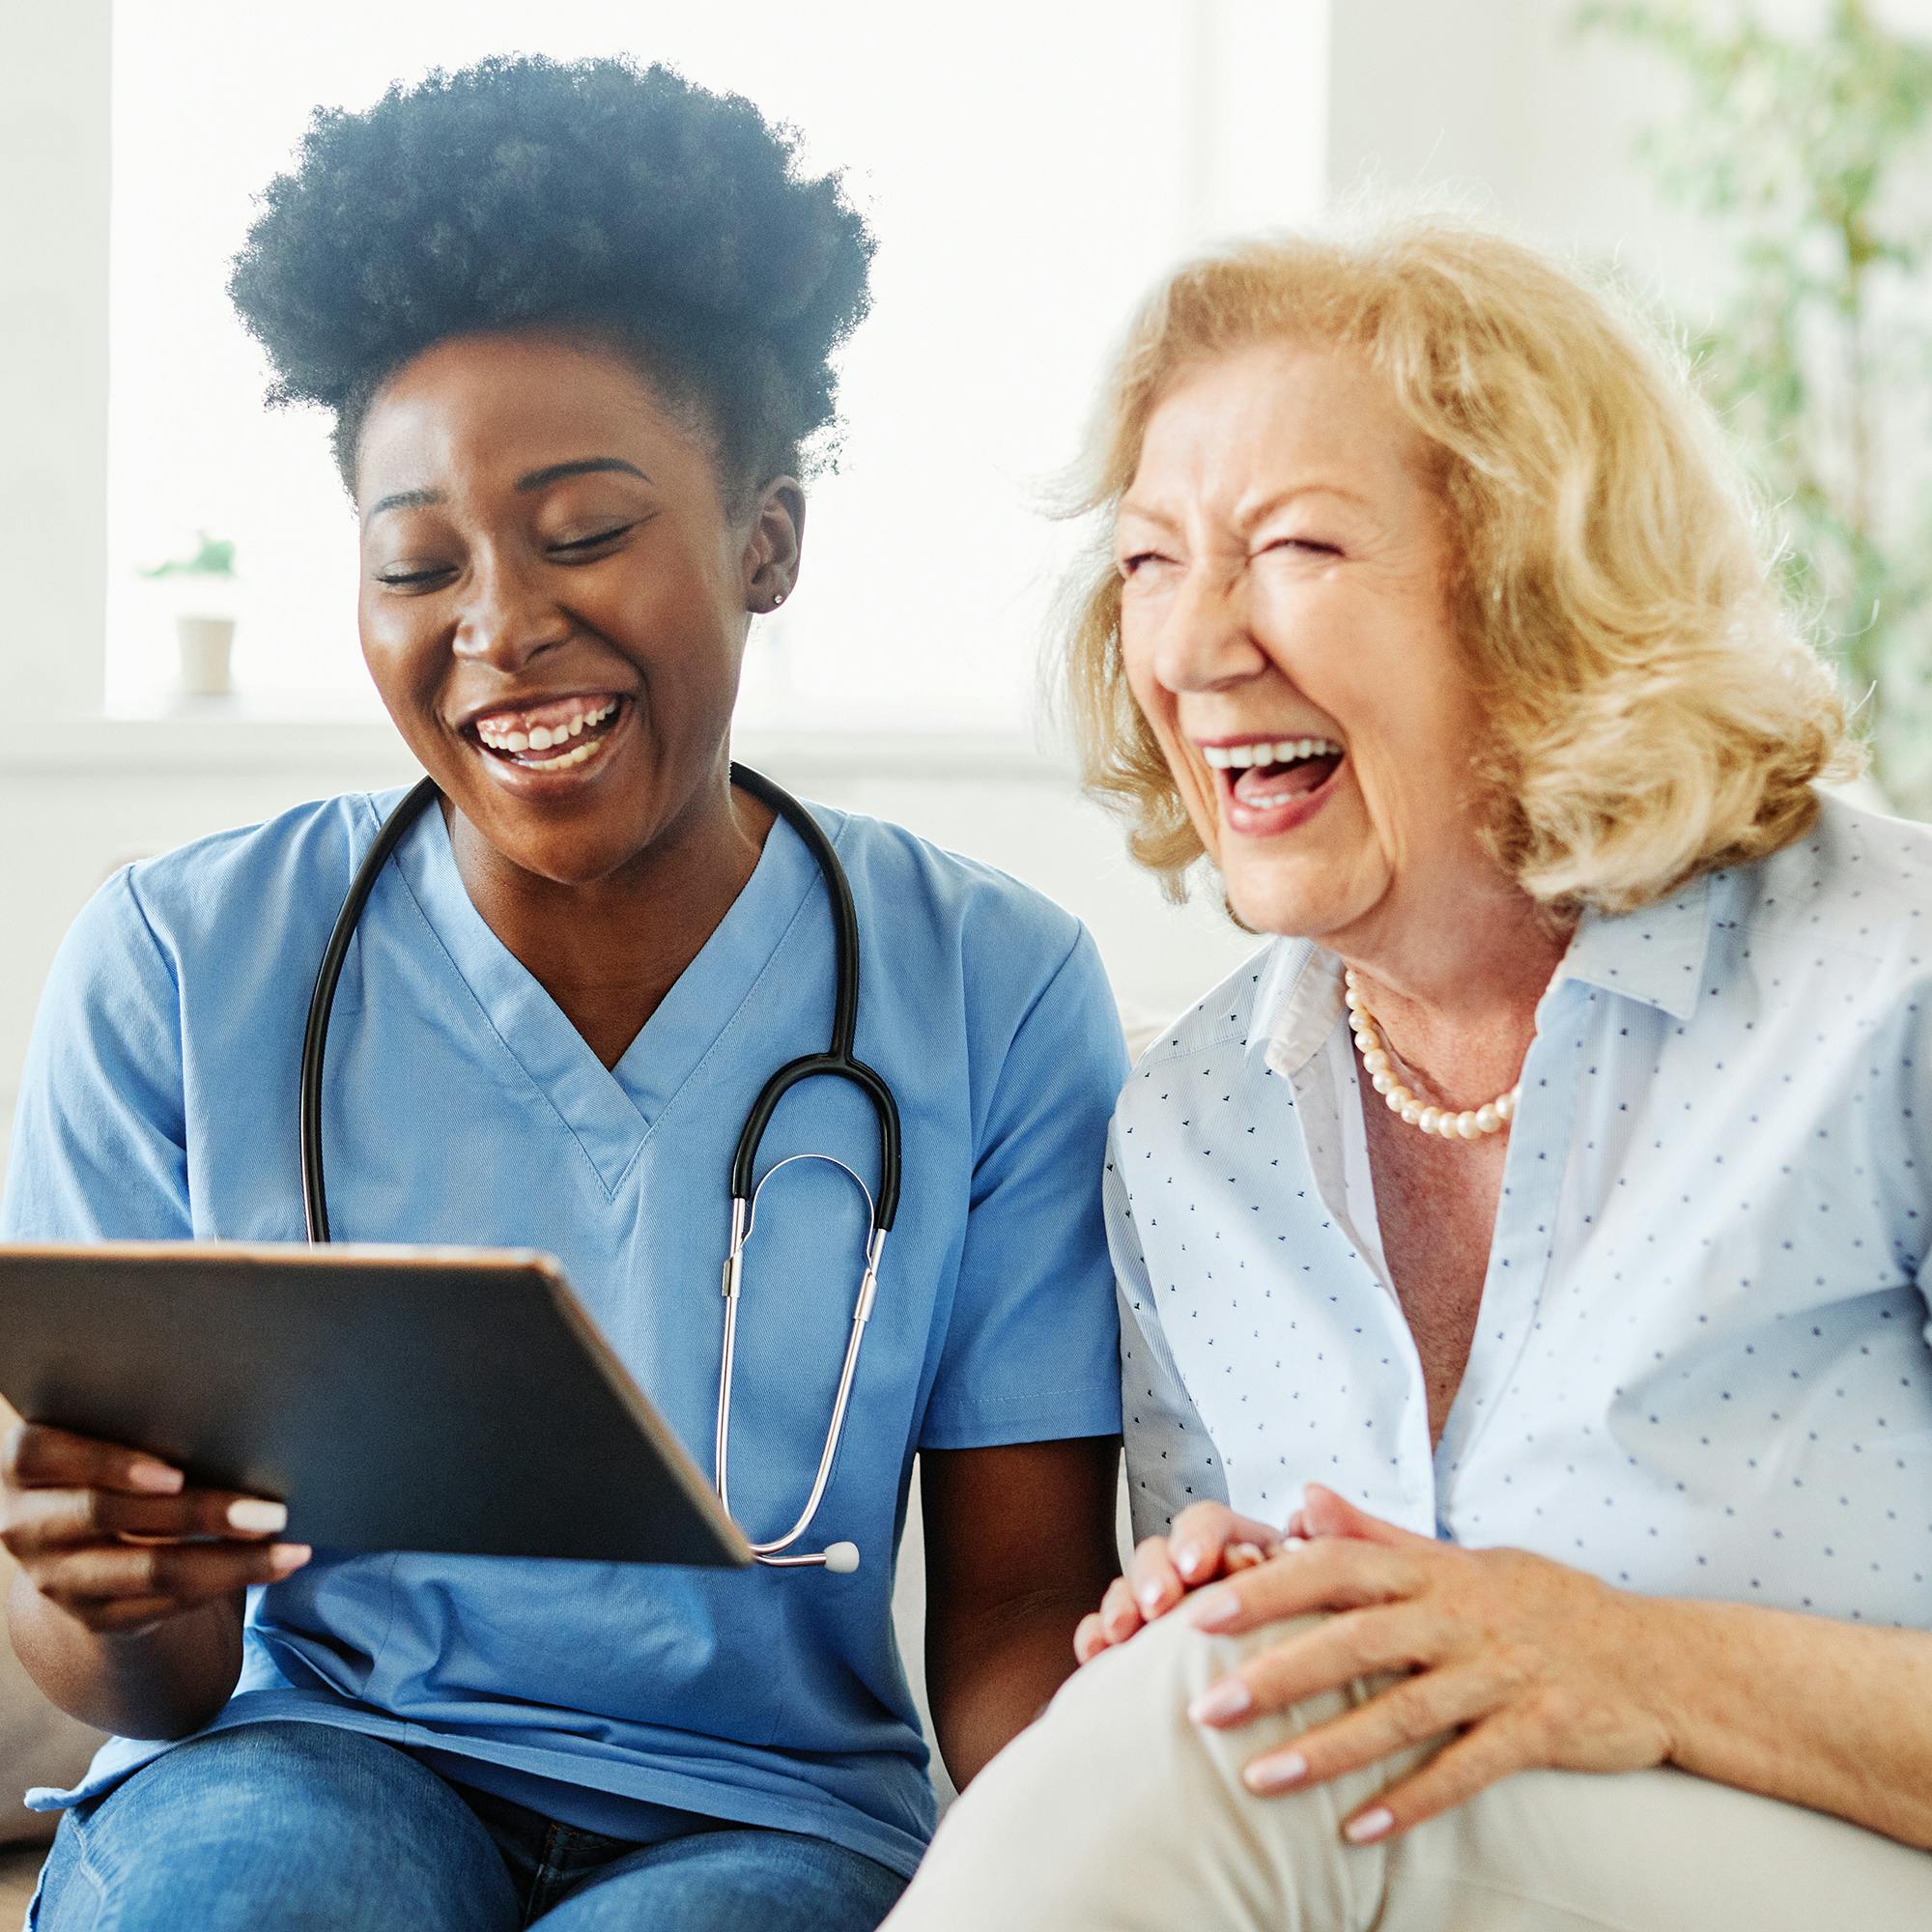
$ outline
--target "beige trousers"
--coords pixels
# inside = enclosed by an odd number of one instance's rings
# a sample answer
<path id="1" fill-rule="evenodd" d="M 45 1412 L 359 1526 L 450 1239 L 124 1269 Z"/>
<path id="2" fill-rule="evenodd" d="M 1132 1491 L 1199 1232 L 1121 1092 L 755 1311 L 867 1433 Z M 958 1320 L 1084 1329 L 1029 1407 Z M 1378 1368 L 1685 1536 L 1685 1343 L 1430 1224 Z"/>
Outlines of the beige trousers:
<path id="1" fill-rule="evenodd" d="M 946 1818 L 928 1857 L 884 1932 L 1932 1932 L 1932 1857 L 1829 1816 L 1666 1770 L 1608 1776 L 1547 1772 L 1522 1774 L 1385 1846 L 1350 1846 L 1339 1825 L 1422 1751 L 1304 1792 L 1259 1800 L 1239 1783 L 1241 1764 L 1368 1694 L 1356 1686 L 1229 1733 L 1203 1730 L 1184 1716 L 1190 1697 L 1285 1627 L 1236 1639 L 1208 1637 L 1174 1616 L 1075 1674 L 1043 1717 L 984 1771 Z"/>

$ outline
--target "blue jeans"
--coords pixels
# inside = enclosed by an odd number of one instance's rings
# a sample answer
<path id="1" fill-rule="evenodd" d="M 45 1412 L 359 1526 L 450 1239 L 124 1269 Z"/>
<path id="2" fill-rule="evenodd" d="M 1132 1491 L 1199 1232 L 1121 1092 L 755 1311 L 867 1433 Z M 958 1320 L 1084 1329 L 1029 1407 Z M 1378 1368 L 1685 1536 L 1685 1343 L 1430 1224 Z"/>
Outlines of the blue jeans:
<path id="1" fill-rule="evenodd" d="M 240 1727 L 175 1747 L 102 1799 L 66 1815 L 49 1858 L 32 1925 L 40 1932 L 503 1932 L 537 1923 L 552 1932 L 872 1932 L 895 1902 L 906 1882 L 881 1863 L 815 1837 L 725 1824 L 641 1847 L 555 1824 L 519 1805 L 456 1786 L 402 1749 L 356 1732 L 298 1721 Z"/>

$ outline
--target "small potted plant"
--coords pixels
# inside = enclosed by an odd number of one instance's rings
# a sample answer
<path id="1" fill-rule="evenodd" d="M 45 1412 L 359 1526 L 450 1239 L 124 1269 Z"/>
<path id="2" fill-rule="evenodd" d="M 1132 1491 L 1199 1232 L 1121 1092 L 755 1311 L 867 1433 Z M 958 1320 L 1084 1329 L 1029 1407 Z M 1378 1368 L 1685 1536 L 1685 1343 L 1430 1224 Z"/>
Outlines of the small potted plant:
<path id="1" fill-rule="evenodd" d="M 231 604 L 235 566 L 235 544 L 198 530 L 196 549 L 190 556 L 171 559 L 140 574 L 149 580 L 185 579 L 189 606 L 175 618 L 179 656 L 179 690 L 189 696 L 219 696 L 232 689 L 230 664 L 236 621 L 231 611 L 220 609 Z"/>

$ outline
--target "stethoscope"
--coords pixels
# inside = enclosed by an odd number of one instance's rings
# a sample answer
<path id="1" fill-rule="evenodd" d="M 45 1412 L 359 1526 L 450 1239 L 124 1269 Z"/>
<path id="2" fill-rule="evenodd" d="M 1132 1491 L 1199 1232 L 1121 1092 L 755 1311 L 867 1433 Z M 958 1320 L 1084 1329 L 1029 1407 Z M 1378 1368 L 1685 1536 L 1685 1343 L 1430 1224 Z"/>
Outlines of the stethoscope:
<path id="1" fill-rule="evenodd" d="M 758 1200 L 777 1173 L 801 1161 L 823 1160 L 848 1177 L 866 1199 L 869 1225 L 862 1275 L 832 1414 L 808 1499 L 790 1529 L 773 1541 L 750 1543 L 756 1561 L 776 1568 L 821 1566 L 838 1575 L 857 1570 L 861 1555 L 855 1544 L 841 1540 L 814 1552 L 786 1553 L 807 1534 L 822 1503 L 842 1435 L 864 1336 L 876 1298 L 878 1271 L 900 1194 L 900 1119 L 888 1082 L 854 1055 L 860 975 L 858 922 L 849 883 L 829 838 L 802 804 L 772 781 L 733 762 L 730 781 L 773 808 L 804 840 L 821 874 L 834 918 L 837 989 L 830 1047 L 781 1065 L 761 1089 L 743 1124 L 730 1166 L 731 1224 L 723 1286 L 725 1308 L 715 1443 L 715 1486 L 723 1506 L 729 1514 L 728 1453 L 736 1337 L 745 1250 L 753 1233 Z M 308 1240 L 321 1244 L 330 1240 L 322 1147 L 322 1080 L 330 1010 L 347 952 L 374 882 L 412 823 L 439 795 L 434 780 L 424 779 L 408 793 L 384 821 L 350 887 L 320 963 L 301 1048 L 298 1104 L 301 1178 Z M 753 1187 L 753 1174 L 762 1138 L 778 1104 L 793 1086 L 819 1075 L 844 1079 L 864 1091 L 874 1112 L 880 1140 L 880 1185 L 876 1202 L 852 1167 L 829 1154 L 796 1153 L 777 1162 Z"/>

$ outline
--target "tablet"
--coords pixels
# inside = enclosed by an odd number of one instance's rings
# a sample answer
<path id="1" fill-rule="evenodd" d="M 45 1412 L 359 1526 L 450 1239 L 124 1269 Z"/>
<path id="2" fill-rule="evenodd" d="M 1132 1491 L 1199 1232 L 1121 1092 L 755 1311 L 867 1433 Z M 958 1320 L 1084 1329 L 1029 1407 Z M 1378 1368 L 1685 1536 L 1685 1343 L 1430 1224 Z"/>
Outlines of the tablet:
<path id="1" fill-rule="evenodd" d="M 745 1566 L 752 1554 L 712 1490 L 604 1340 L 552 1258 L 531 1252 L 403 1247 L 128 1243 L 0 1246 L 0 1392 L 26 1419 L 137 1447 L 184 1469 L 190 1481 L 281 1500 L 289 1507 L 288 1540 L 352 1551 L 409 1550 L 636 1563 Z"/>

